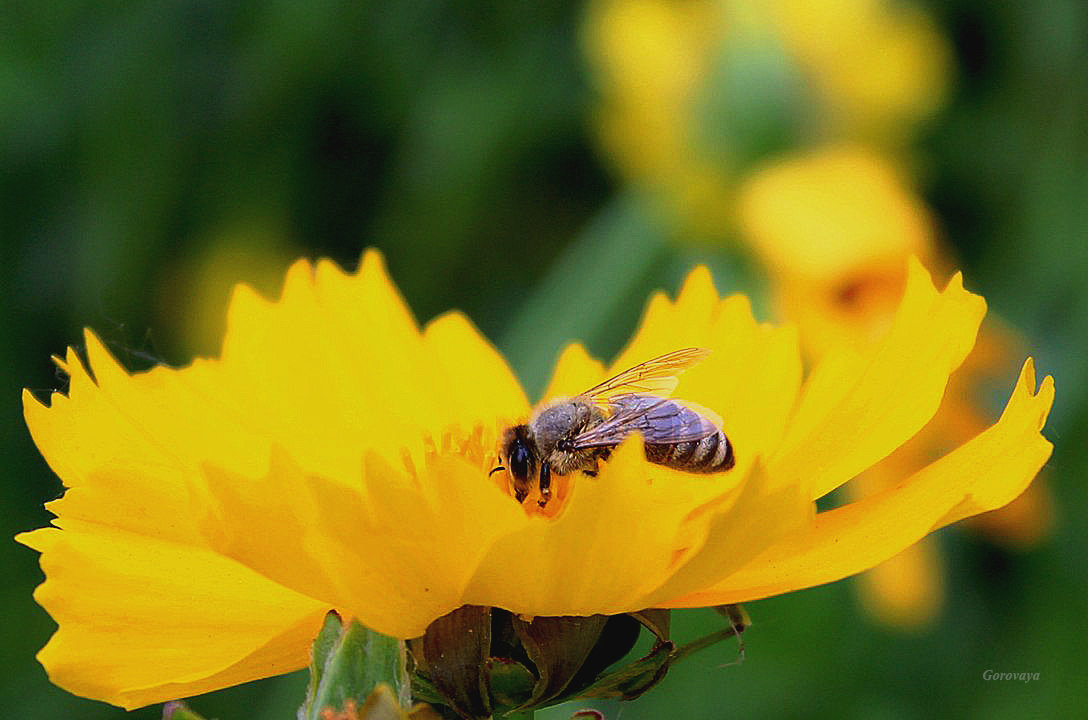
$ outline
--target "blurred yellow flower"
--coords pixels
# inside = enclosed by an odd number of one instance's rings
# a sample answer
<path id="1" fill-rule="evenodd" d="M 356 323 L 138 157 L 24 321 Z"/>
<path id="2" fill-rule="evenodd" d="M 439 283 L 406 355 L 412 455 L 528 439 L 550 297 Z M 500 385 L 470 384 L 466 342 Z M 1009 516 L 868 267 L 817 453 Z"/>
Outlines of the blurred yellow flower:
<path id="1" fill-rule="evenodd" d="M 212 354 L 221 342 L 224 329 L 223 309 L 235 284 L 245 282 L 269 297 L 278 291 L 286 269 L 300 253 L 298 249 L 284 239 L 285 232 L 269 219 L 239 221 L 218 227 L 200 242 L 198 251 L 171 264 L 163 274 L 156 305 L 162 322 L 172 329 L 189 356 Z"/>
<path id="2" fill-rule="evenodd" d="M 742 233 L 770 275 L 773 295 L 780 314 L 797 322 L 806 356 L 817 360 L 844 343 L 863 350 L 882 335 L 893 320 L 907 281 L 903 259 L 913 254 L 942 272 L 948 265 L 941 252 L 927 210 L 885 158 L 859 146 L 837 146 L 797 156 L 759 169 L 741 188 L 738 202 Z M 996 320 L 988 319 L 981 327 L 978 343 L 950 380 L 938 413 L 917 436 L 846 486 L 849 497 L 862 498 L 897 484 L 902 476 L 926 465 L 932 458 L 974 437 L 990 423 L 979 390 L 1015 373 L 1015 358 L 1021 353 L 1020 342 Z M 919 626 L 934 618 L 942 601 L 940 559 L 933 548 L 920 543 L 861 577 L 863 602 L 878 618 L 902 626 Z M 972 521 L 997 541 L 1016 547 L 1028 547 L 1046 534 L 1051 514 L 1046 484 L 1038 481 L 1013 504 Z"/>
<path id="3" fill-rule="evenodd" d="M 603 0 L 590 4 L 583 30 L 583 44 L 601 91 L 601 105 L 595 112 L 598 135 L 607 155 L 621 173 L 634 182 L 657 191 L 676 192 L 678 203 L 689 208 L 710 207 L 723 186 L 722 171 L 703 157 L 694 140 L 690 124 L 700 89 L 706 79 L 721 39 L 721 6 L 714 1 L 666 2 L 659 0 Z"/>
<path id="4" fill-rule="evenodd" d="M 832 123 L 837 126 L 837 138 L 861 139 L 895 147 L 909 138 L 915 127 L 938 111 L 948 91 L 952 54 L 943 36 L 922 6 L 894 0 L 824 0 L 818 3 L 801 0 L 774 0 L 768 4 L 785 44 L 817 88 Z"/>
<path id="5" fill-rule="evenodd" d="M 929 265 L 935 253 L 932 222 L 925 207 L 884 157 L 859 145 L 841 145 L 798 154 L 758 169 L 740 186 L 737 205 L 741 234 L 770 277 L 779 314 L 799 324 L 807 353 L 815 358 L 839 344 L 864 345 L 884 332 L 899 303 L 906 278 L 905 259 L 913 255 Z"/>
<path id="6" fill-rule="evenodd" d="M 595 126 L 606 156 L 628 181 L 658 193 L 682 225 L 720 235 L 732 222 L 732 199 L 738 181 L 750 171 L 752 162 L 780 152 L 846 141 L 863 142 L 895 151 L 905 146 L 920 123 L 938 111 L 947 93 L 951 56 L 943 36 L 921 8 L 889 0 L 835 0 L 821 4 L 794 0 L 596 0 L 589 5 L 582 33 L 584 49 L 599 95 Z"/>
<path id="7" fill-rule="evenodd" d="M 549 517 L 488 476 L 502 428 L 528 414 L 530 405 L 502 357 L 459 312 L 448 313 L 419 328 L 374 251 L 366 253 L 358 273 L 346 274 L 329 261 L 295 263 L 278 302 L 265 301 L 243 285 L 233 295 L 221 357 L 129 375 L 88 331 L 86 363 L 72 351 L 60 364 L 71 375 L 68 395 L 54 393 L 48 406 L 25 394 L 25 416 L 35 442 L 68 491 L 50 506 L 56 525 L 18 536 L 40 553 L 46 580 L 35 595 L 60 626 L 39 657 L 54 682 L 77 694 L 132 708 L 300 668 L 327 609 L 335 608 L 380 632 L 403 639 L 418 636 L 437 618 L 465 604 L 493 606 L 530 616 L 613 614 L 653 607 L 691 607 L 743 602 L 836 580 L 879 564 L 943 525 L 1004 505 L 1021 492 L 1049 456 L 1052 446 L 1040 433 L 1054 396 L 1050 377 L 1037 390 L 1032 360 L 1027 361 L 1001 419 L 984 433 L 890 487 L 859 502 L 816 514 L 814 502 L 907 442 L 935 413 L 949 375 L 968 354 L 985 311 L 984 300 L 963 290 L 958 276 L 939 292 L 917 262 L 910 266 L 903 300 L 885 336 L 861 352 L 844 347 L 827 355 L 805 379 L 795 330 L 756 323 L 744 296 L 720 298 L 705 268 L 693 270 L 676 300 L 654 294 L 637 332 L 609 369 L 574 344 L 560 356 L 548 393 L 581 391 L 617 369 L 680 347 L 705 346 L 712 355 L 682 376 L 675 394 L 719 412 L 736 450 L 736 467 L 727 473 L 699 477 L 647 463 L 637 438 L 621 444 L 596 478 L 569 477 L 559 484 Z"/>

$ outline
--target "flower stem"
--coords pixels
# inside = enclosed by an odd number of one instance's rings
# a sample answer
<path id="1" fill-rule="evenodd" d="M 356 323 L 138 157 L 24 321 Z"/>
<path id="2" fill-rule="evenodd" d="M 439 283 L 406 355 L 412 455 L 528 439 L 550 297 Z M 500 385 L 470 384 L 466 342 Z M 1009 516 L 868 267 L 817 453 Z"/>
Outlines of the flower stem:
<path id="1" fill-rule="evenodd" d="M 677 649 L 673 654 L 672 662 L 675 663 L 683 659 L 692 654 L 738 634 L 736 628 L 729 627 L 702 637 Z"/>
<path id="2" fill-rule="evenodd" d="M 532 720 L 534 716 L 534 712 L 531 710 L 521 710 L 512 712 L 504 716 L 504 720 Z"/>

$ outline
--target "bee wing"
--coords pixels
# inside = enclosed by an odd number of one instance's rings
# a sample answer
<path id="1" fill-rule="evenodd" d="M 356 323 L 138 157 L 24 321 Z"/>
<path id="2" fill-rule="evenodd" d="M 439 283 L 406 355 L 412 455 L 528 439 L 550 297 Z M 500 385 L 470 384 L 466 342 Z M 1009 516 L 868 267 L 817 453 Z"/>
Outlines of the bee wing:
<path id="1" fill-rule="evenodd" d="M 678 381 L 676 375 L 705 358 L 711 351 L 702 348 L 690 347 L 665 354 L 634 366 L 583 392 L 579 396 L 597 403 L 607 403 L 609 399 L 621 395 L 644 393 L 660 396 L 670 396 Z"/>
<path id="2" fill-rule="evenodd" d="M 716 416 L 709 411 L 676 401 L 651 395 L 629 394 L 615 397 L 612 401 L 613 414 L 601 423 L 575 436 L 571 442 L 572 449 L 576 450 L 597 447 L 617 445 L 630 434 L 637 431 L 642 434 L 644 442 L 651 444 L 671 444 L 700 440 L 718 431 L 721 423 L 715 424 Z"/>

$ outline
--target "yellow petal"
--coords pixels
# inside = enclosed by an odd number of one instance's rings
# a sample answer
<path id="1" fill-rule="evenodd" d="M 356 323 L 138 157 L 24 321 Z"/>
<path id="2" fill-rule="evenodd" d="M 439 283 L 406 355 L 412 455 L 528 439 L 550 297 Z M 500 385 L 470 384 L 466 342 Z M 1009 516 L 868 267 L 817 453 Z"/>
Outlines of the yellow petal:
<path id="1" fill-rule="evenodd" d="M 671 601 L 713 586 L 751 561 L 773 544 L 809 525 L 816 508 L 799 486 L 775 488 L 761 468 L 757 467 L 736 492 L 708 503 L 693 513 L 697 517 L 705 513 L 709 515 L 709 523 L 701 526 L 705 531 L 677 556 L 676 569 L 665 584 L 657 588 L 648 596 L 646 606 L 671 607 Z M 693 525 L 690 518 L 684 525 Z"/>
<path id="2" fill-rule="evenodd" d="M 670 301 L 664 293 L 658 292 L 651 297 L 635 335 L 611 366 L 610 373 L 618 372 L 650 358 L 684 347 L 701 346 L 698 340 L 706 340 L 711 326 L 720 312 L 720 299 L 707 266 L 698 266 L 688 274 L 675 301 Z"/>
<path id="3" fill-rule="evenodd" d="M 873 620 L 903 630 L 911 631 L 924 628 L 937 618 L 943 599 L 943 590 L 941 561 L 936 542 L 927 538 L 907 548 L 895 556 L 858 576 L 857 587 L 861 605 Z M 935 419 L 906 444 L 844 486 L 843 496 L 849 501 L 855 501 L 899 485 L 903 480 L 928 464 L 934 458 L 985 430 L 986 424 L 982 423 L 970 434 L 961 436 L 953 442 L 938 446 L 932 440 L 937 437 L 947 439 L 947 428 L 942 428 L 941 417 L 949 398 L 946 393 L 945 403 Z M 954 390 L 954 380 L 949 386 L 948 393 Z"/>
<path id="4" fill-rule="evenodd" d="M 457 423 L 468 429 L 481 422 L 493 423 L 497 419 L 509 420 L 525 414 L 529 408 L 528 402 L 518 381 L 503 357 L 479 332 L 466 316 L 459 312 L 448 312 L 431 321 L 424 330 L 424 345 L 431 358 L 439 367 L 440 376 L 436 383 L 436 391 L 443 394 L 434 400 L 443 401 L 447 408 L 449 424 Z"/>
<path id="5" fill-rule="evenodd" d="M 646 588 L 659 587 L 672 573 L 676 550 L 685 548 L 700 532 L 697 527 L 681 527 L 691 509 L 730 491 L 731 484 L 721 482 L 723 475 L 699 476 L 674 471 L 646 462 L 639 438 L 631 437 L 615 451 L 596 478 L 577 476 L 563 510 L 553 521 L 535 515 L 525 527 L 500 538 L 484 557 L 464 597 L 465 603 L 493 605 L 527 615 L 578 615 L 622 613 L 644 607 Z M 707 524 L 707 515 L 694 519 L 693 524 Z"/>
<path id="6" fill-rule="evenodd" d="M 223 405 L 210 396 L 195 390 L 208 368 L 204 362 L 193 366 L 184 380 L 173 369 L 161 368 L 129 377 L 91 332 L 85 334 L 92 377 L 72 351 L 65 365 L 71 379 L 68 396 L 55 392 L 48 407 L 24 392 L 24 412 L 27 425 L 40 451 L 69 489 L 65 496 L 48 507 L 58 515 L 84 519 L 153 536 L 199 544 L 199 532 L 184 510 L 188 504 L 187 477 L 196 473 L 201 458 L 212 456 L 239 472 L 258 472 L 266 464 L 267 442 L 217 410 Z"/>
<path id="7" fill-rule="evenodd" d="M 799 404 L 779 449 L 769 463 L 769 471 L 783 482 L 808 482 L 812 498 L 821 497 L 884 457 L 915 434 L 936 413 L 949 377 L 971 349 L 986 306 L 982 298 L 964 291 L 959 275 L 954 276 L 943 292 L 937 292 L 924 268 L 912 258 L 905 296 L 887 335 L 864 355 L 845 350 L 827 354 L 804 384 Z"/>
<path id="8" fill-rule="evenodd" d="M 387 274 L 379 253 L 367 251 L 357 273 L 345 273 L 329 261 L 296 263 L 289 271 L 281 299 L 272 304 L 241 285 L 233 297 L 220 367 L 222 384 L 232 389 L 231 403 L 267 438 L 284 448 L 303 468 L 329 478 L 356 476 L 362 450 L 376 451 L 391 462 L 400 462 L 401 448 L 407 446 L 417 461 L 422 459 L 422 437 L 437 437 L 454 423 L 469 428 L 486 415 L 491 423 L 499 416 L 521 414 L 528 404 L 503 359 L 462 315 L 452 314 L 436 319 L 423 334 Z"/>
<path id="9" fill-rule="evenodd" d="M 560 397 L 569 397 L 580 393 L 594 386 L 605 378 L 603 364 L 589 355 L 581 343 L 570 343 L 561 353 L 548 386 L 543 395 L 544 400 Z"/>
<path id="10" fill-rule="evenodd" d="M 235 291 L 228 315 L 228 328 L 221 359 L 222 385 L 233 390 L 232 402 L 242 406 L 246 421 L 257 425 L 264 436 L 285 448 L 304 467 L 329 477 L 350 476 L 356 472 L 360 448 L 371 448 L 395 458 L 405 438 L 420 437 L 422 428 L 437 434 L 444 421 L 434 401 L 434 382 L 418 327 L 385 271 L 379 255 L 367 252 L 357 274 L 346 274 L 327 261 L 314 267 L 302 260 L 289 270 L 280 300 L 272 304 L 241 285 Z"/>
<path id="11" fill-rule="evenodd" d="M 227 559 L 205 550 L 78 521 L 67 521 L 62 529 L 48 528 L 17 536 L 19 541 L 42 552 L 41 564 L 48 580 L 35 592 L 35 598 L 61 626 L 38 657 L 54 683 L 76 694 L 131 708 L 197 694 L 294 670 L 308 663 L 308 649 L 328 607 L 284 588 Z"/>
<path id="12" fill-rule="evenodd" d="M 1022 493 L 1050 455 L 1053 446 L 1040 434 L 1054 397 L 1053 379 L 1045 378 L 1036 394 L 1034 366 L 1030 358 L 1025 364 L 1018 383 L 998 423 L 964 445 L 912 476 L 901 484 L 852 504 L 817 515 L 813 527 L 776 544 L 747 566 L 714 587 L 683 599 L 679 606 L 694 607 L 746 601 L 830 582 L 866 570 L 896 555 L 932 531 L 963 518 L 1003 506 Z"/>
<path id="13" fill-rule="evenodd" d="M 914 195 L 886 160 L 865 147 L 848 145 L 825 148 L 779 161 L 753 174 L 742 187 L 737 198 L 745 235 L 765 264 L 778 279 L 816 283 L 824 287 L 837 286 L 849 277 L 886 267 L 901 275 L 905 256 L 929 254 L 933 244 L 931 223 L 922 201 Z"/>
<path id="14" fill-rule="evenodd" d="M 971 518 L 969 528 L 985 535 L 989 541 L 1017 551 L 1025 551 L 1038 545 L 1050 534 L 1056 522 L 1054 504 L 1046 473 L 1043 473 L 1014 501 L 1000 509 Z"/>
<path id="15" fill-rule="evenodd" d="M 238 593 L 253 592 L 269 599 L 329 596 L 351 610 L 385 589 L 378 585 L 352 596 L 341 587 L 353 571 L 348 560 L 327 568 L 319 555 L 295 559 L 314 564 L 306 579 L 327 575 L 325 584 L 295 584 L 296 594 L 209 550 L 208 537 L 207 479 L 217 472 L 256 497 L 236 496 L 233 532 L 261 531 L 285 539 L 284 557 L 290 557 L 283 528 L 260 516 L 260 493 L 268 491 L 273 446 L 281 446 L 300 477 L 321 477 L 323 497 L 333 497 L 330 513 L 360 506 L 335 502 L 358 491 L 364 455 L 404 470 L 383 475 L 385 484 L 411 486 L 420 511 L 400 514 L 412 529 L 393 532 L 386 517 L 384 534 L 414 537 L 406 551 L 365 522 L 362 548 L 377 547 L 372 564 L 382 570 L 397 562 L 407 568 L 402 575 L 381 575 L 388 582 L 423 577 L 433 566 L 451 569 L 436 579 L 446 589 L 443 602 L 457 596 L 489 540 L 465 517 L 494 517 L 486 531 L 504 532 L 503 516 L 525 523 L 523 511 L 486 481 L 485 456 L 494 444 L 494 430 L 485 443 L 479 430 L 472 436 L 476 466 L 435 472 L 435 486 L 422 487 L 415 473 L 430 447 L 449 456 L 447 422 L 472 423 L 464 407 L 478 391 L 482 416 L 522 414 L 528 405 L 501 358 L 465 320 L 450 315 L 431 324 L 428 335 L 421 334 L 386 274 L 377 254 L 368 253 L 358 274 L 348 275 L 328 263 L 298 263 L 290 271 L 280 303 L 271 303 L 244 289 L 237 291 L 223 360 L 201 360 L 182 370 L 164 367 L 130 376 L 88 332 L 86 365 L 71 351 L 62 365 L 72 376 L 68 395 L 54 394 L 48 407 L 24 395 L 26 421 L 44 456 L 69 489 L 63 498 L 50 504 L 63 539 L 84 521 L 107 533 L 123 533 L 135 549 L 111 545 L 118 558 L 136 557 L 146 545 L 157 561 L 173 553 L 182 567 L 195 567 L 192 583 L 216 585 L 216 576 L 246 575 Z M 64 639 L 91 633 L 58 602 L 45 603 L 62 625 L 48 662 L 61 668 L 58 682 L 114 702 L 142 703 L 141 674 L 155 666 L 132 652 L 137 667 L 123 669 L 120 646 L 113 661 L 124 688 L 64 680 L 89 659 Z M 283 643 L 268 632 L 243 649 L 226 631 L 224 646 L 208 665 L 198 652 L 189 652 L 194 668 L 184 679 L 163 675 L 160 686 L 199 681 L 193 692 L 254 678 L 246 657 L 273 657 Z M 82 539 L 42 545 L 49 587 L 64 587 L 78 554 L 64 550 Z M 463 539 L 448 542 L 449 554 L 435 553 L 431 533 L 459 523 Z M 414 611 L 394 627 L 404 634 L 419 634 L 430 619 Z M 270 610 L 267 619 L 295 643 L 296 626 Z M 111 596 L 120 616 L 135 595 L 118 593 Z M 461 493 L 470 497 L 468 514 L 450 513 Z M 283 485 L 278 501 L 292 503 L 295 486 Z M 147 698 L 165 692 L 149 674 Z M 238 608 L 263 606 L 232 594 Z M 304 599 L 307 610 L 332 604 Z M 182 629 L 198 624 L 197 616 L 183 619 Z M 355 519 L 339 513 L 339 529 Z M 367 490 L 376 496 L 382 486 L 376 479 Z M 88 572 L 106 562 L 104 549 Z M 200 576 L 200 567 L 225 565 Z M 133 608 L 136 620 L 151 610 Z M 411 598 L 412 607 L 435 608 Z"/>
<path id="16" fill-rule="evenodd" d="M 737 295 L 720 300 L 708 269 L 699 266 L 689 274 L 675 303 L 659 292 L 650 299 L 636 334 L 608 371 L 615 373 L 651 358 L 685 347 L 701 347 L 710 350 L 709 356 L 681 374 L 673 396 L 705 407 L 722 417 L 724 431 L 734 445 L 737 463 L 731 474 L 740 477 L 746 475 L 756 458 L 777 445 L 795 401 L 801 379 L 801 361 L 796 332 L 791 326 L 775 327 L 755 322 L 748 299 Z"/>
<path id="17" fill-rule="evenodd" d="M 453 453 L 433 457 L 417 476 L 412 466 L 396 468 L 374 453 L 368 455 L 355 484 L 305 474 L 283 453 L 276 453 L 269 476 L 257 480 L 208 468 L 207 496 L 196 504 L 204 512 L 203 527 L 214 548 L 276 581 L 339 608 L 380 633 L 403 638 L 420 636 L 431 621 L 463 604 L 462 593 L 481 556 L 502 536 L 529 522 L 520 506 L 490 482 L 484 464 L 473 465 Z"/>
<path id="18" fill-rule="evenodd" d="M 46 529 L 20 536 L 19 540 L 41 551 L 46 582 L 35 595 L 61 627 L 39 657 L 55 683 L 75 693 L 130 707 L 210 690 L 284 672 L 306 663 L 306 647 L 326 607 L 279 586 L 207 550 L 189 507 L 189 481 L 203 456 L 217 456 L 236 472 L 253 473 L 268 463 L 259 453 L 268 443 L 222 413 L 215 394 L 200 392 L 210 364 L 198 363 L 184 376 L 166 367 L 129 377 L 92 333 L 86 333 L 87 355 L 93 378 L 73 352 L 63 365 L 70 375 L 69 395 L 53 394 L 49 408 L 24 394 L 26 423 L 46 459 L 69 487 L 63 498 L 48 504 L 62 530 Z M 222 643 L 207 643 L 207 636 L 222 637 Z"/>

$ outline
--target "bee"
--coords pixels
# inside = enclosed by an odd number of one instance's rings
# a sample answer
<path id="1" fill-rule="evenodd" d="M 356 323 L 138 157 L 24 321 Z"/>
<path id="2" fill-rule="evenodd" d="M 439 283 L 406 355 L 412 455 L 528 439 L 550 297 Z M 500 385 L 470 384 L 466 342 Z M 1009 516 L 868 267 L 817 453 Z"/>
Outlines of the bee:
<path id="1" fill-rule="evenodd" d="M 657 464 L 692 473 L 712 473 L 730 469 L 734 464 L 733 448 L 711 413 L 667 397 L 675 387 L 678 373 L 703 359 L 710 351 L 698 348 L 686 348 L 665 354 L 634 366 L 573 397 L 552 400 L 535 409 L 529 423 L 516 425 L 505 430 L 499 450 L 500 465 L 490 472 L 508 470 L 518 502 L 524 502 L 534 487 L 539 489 L 539 506 L 544 507 L 551 497 L 551 475 L 566 475 L 577 470 L 594 477 L 597 473 L 599 461 L 608 459 L 613 449 L 634 431 L 642 434 L 647 459 Z"/>

